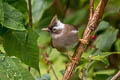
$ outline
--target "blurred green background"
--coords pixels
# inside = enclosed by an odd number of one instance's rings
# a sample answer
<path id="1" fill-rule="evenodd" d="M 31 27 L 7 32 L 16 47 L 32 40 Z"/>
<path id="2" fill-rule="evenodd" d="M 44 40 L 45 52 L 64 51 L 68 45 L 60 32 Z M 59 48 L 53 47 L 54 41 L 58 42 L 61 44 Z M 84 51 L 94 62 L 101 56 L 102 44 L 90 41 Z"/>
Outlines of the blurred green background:
<path id="1" fill-rule="evenodd" d="M 89 0 L 32 0 L 32 14 L 33 26 L 31 29 L 29 25 L 28 6 L 28 1 L 22 0 L 0 0 L 0 80 L 52 80 L 56 80 L 56 79 L 50 67 L 46 62 L 43 53 L 48 53 L 49 57 L 49 61 L 50 60 L 58 78 L 61 80 L 66 66 L 69 61 L 68 57 L 66 55 L 62 54 L 58 51 L 56 49 L 52 48 L 50 44 L 51 40 L 49 33 L 40 30 L 41 28 L 46 27 L 49 25 L 51 20 L 55 14 L 57 14 L 59 19 L 64 23 L 69 24 L 71 24 L 77 27 L 79 31 L 79 36 L 82 37 L 82 35 L 87 24 L 89 17 Z M 71 80 L 81 80 L 85 78 L 85 80 L 110 80 L 112 77 L 114 75 L 119 71 L 120 67 L 120 1 L 118 0 L 108 0 L 107 6 L 106 7 L 104 11 L 104 14 L 101 21 L 96 30 L 92 36 L 90 43 L 84 52 L 81 59 L 79 64 L 74 73 Z M 94 9 L 96 8 L 100 0 L 94 0 Z M 31 67 L 31 71 L 30 72 L 27 70 L 29 65 Z"/>

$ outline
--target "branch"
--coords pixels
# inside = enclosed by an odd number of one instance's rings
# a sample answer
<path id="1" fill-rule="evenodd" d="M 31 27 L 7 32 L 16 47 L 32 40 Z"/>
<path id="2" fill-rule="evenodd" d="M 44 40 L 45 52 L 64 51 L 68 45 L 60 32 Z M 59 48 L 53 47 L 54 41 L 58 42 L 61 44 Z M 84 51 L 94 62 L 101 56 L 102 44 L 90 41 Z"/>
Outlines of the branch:
<path id="1" fill-rule="evenodd" d="M 94 1 L 93 0 L 89 0 L 90 2 L 90 13 L 89 17 L 90 15 L 89 20 L 93 19 L 92 18 L 94 13 Z"/>
<path id="2" fill-rule="evenodd" d="M 29 24 L 32 29 L 32 11 L 31 0 L 28 0 L 28 8 L 29 20 Z"/>
<path id="3" fill-rule="evenodd" d="M 58 78 L 56 74 L 54 69 L 53 68 L 52 64 L 51 63 L 48 59 L 48 54 L 47 53 L 43 53 L 43 54 L 45 58 L 46 63 L 49 64 L 50 68 L 52 71 L 56 79 L 57 80 L 58 80 Z"/>
<path id="4" fill-rule="evenodd" d="M 95 30 L 99 23 L 102 17 L 104 10 L 105 7 L 108 0 L 100 0 L 100 1 L 95 11 L 91 20 L 89 20 L 89 21 L 83 35 L 82 39 L 88 41 L 88 43 L 90 39 L 92 35 L 92 34 Z M 73 62 L 73 61 L 69 63 L 68 64 L 67 66 L 62 80 L 70 80 L 71 77 L 77 65 L 77 64 L 79 61 L 81 57 L 83 52 L 85 49 L 87 45 L 87 44 L 80 43 L 72 58 L 75 59 L 76 62 Z"/>
<path id="5" fill-rule="evenodd" d="M 117 80 L 118 77 L 119 79 L 120 75 L 120 70 L 118 73 L 113 76 L 111 80 Z"/>

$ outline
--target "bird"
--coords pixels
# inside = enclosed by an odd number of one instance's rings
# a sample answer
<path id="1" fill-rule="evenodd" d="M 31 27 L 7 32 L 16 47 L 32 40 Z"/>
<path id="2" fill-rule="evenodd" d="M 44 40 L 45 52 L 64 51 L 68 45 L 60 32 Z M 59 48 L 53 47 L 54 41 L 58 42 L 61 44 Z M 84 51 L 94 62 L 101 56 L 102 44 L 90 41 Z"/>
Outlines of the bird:
<path id="1" fill-rule="evenodd" d="M 47 31 L 50 33 L 51 38 L 52 46 L 58 50 L 58 51 L 63 52 L 69 52 L 73 47 L 74 49 L 75 45 L 77 45 L 80 40 L 82 43 L 87 43 L 85 40 L 81 39 L 79 39 L 78 31 L 77 28 L 70 24 L 65 24 L 60 21 L 57 16 L 56 14 L 52 19 L 48 27 L 47 28 L 43 28 L 40 30 Z M 69 56 L 69 53 L 66 54 Z"/>

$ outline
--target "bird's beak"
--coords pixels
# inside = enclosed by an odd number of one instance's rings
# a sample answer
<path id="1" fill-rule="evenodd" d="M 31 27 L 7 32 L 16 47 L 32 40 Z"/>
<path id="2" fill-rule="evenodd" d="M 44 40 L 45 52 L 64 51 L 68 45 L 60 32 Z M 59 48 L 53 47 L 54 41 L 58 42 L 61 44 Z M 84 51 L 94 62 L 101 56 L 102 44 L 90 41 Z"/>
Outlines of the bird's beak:
<path id="1" fill-rule="evenodd" d="M 49 29 L 47 28 L 42 28 L 41 30 L 45 31 L 49 31 Z"/>

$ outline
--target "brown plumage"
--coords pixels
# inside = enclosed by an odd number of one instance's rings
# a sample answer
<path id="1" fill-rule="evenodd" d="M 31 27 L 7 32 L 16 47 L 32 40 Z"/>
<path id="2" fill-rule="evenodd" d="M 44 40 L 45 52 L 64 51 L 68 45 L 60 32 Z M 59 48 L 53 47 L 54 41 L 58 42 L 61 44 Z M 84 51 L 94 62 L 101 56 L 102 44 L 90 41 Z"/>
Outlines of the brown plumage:
<path id="1" fill-rule="evenodd" d="M 52 46 L 57 49 L 57 50 L 62 52 L 67 51 L 68 51 L 72 48 L 77 44 L 79 40 L 78 31 L 74 26 L 68 24 L 64 24 L 57 19 L 57 16 L 54 16 L 53 19 L 52 19 L 50 24 L 48 28 L 47 28 L 52 38 Z"/>
<path id="2" fill-rule="evenodd" d="M 53 34 L 52 39 L 52 43 L 53 47 L 54 47 L 58 50 L 63 52 L 66 51 L 70 50 L 72 48 L 76 45 L 79 40 L 78 34 L 76 33 L 74 34 L 70 31 L 72 31 L 72 29 L 68 27 L 74 27 L 72 26 L 66 25 L 64 32 L 63 30 L 63 35 L 59 36 L 61 37 L 55 38 L 53 33 L 52 36 Z M 65 34 L 65 35 L 64 36 L 64 34 Z"/>

